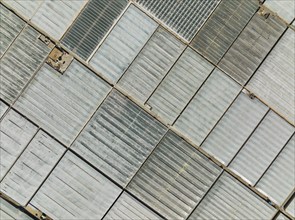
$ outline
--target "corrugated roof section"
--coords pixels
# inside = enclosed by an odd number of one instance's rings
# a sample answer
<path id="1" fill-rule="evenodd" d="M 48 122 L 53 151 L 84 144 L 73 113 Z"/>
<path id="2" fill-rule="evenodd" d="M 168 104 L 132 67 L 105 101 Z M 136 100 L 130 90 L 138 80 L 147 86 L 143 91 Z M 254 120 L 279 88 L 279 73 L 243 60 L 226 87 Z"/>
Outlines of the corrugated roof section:
<path id="1" fill-rule="evenodd" d="M 0 53 L 0 57 L 2 57 L 4 53 L 12 43 L 17 36 L 25 25 L 25 22 L 23 21 L 18 17 L 2 5 L 0 5 L 0 10 L 1 16 L 0 14 L 1 19 L 0 26 L 0 36 L 1 42 Z"/>
<path id="2" fill-rule="evenodd" d="M 126 97 L 114 90 L 108 97 L 100 107 L 92 119 L 74 143 L 72 147 L 76 152 L 103 172 L 112 178 L 122 186 L 126 185 L 164 134 L 167 129 L 155 119 L 149 115 L 142 109 L 136 105 Z"/>
<path id="3" fill-rule="evenodd" d="M 58 72 L 48 65 L 46 64 L 41 68 L 33 80 L 15 104 L 15 107 L 65 144 L 70 144 L 78 134 L 79 132 L 110 90 L 110 86 L 81 64 L 75 60 L 74 60 L 63 75 Z"/>
<path id="4" fill-rule="evenodd" d="M 52 0 L 50 1 L 44 1 L 39 7 L 31 19 L 31 22 L 47 33 L 49 37 L 54 39 L 59 40 L 63 35 L 74 20 L 78 15 L 88 0 L 70 0 L 72 1 L 64 0 Z"/>
<path id="5" fill-rule="evenodd" d="M 162 215 L 168 219 L 185 219 L 204 195 L 221 172 L 221 168 L 218 167 L 198 152 L 191 146 L 173 132 L 169 131 L 161 141 L 155 150 L 136 175 L 127 188 L 129 190 L 140 199 L 162 214 Z"/>
<path id="6" fill-rule="evenodd" d="M 192 140 L 198 145 L 204 140 L 210 131 L 232 102 L 239 92 L 241 88 L 236 82 L 216 68 L 195 96 L 177 120 L 175 124 L 175 128 L 182 132 L 183 134 L 187 136 Z"/>
<path id="7" fill-rule="evenodd" d="M 85 60 L 90 56 L 95 49 L 98 44 L 103 38 L 108 31 L 124 9 L 127 6 L 128 0 L 90 0 L 77 19 L 69 30 L 63 38 L 62 43 L 71 50 Z"/>
<path id="8" fill-rule="evenodd" d="M 292 139 L 288 143 L 272 164 L 265 173 L 257 184 L 257 188 L 264 192 L 278 204 L 281 205 L 292 191 L 295 185 L 295 162 L 294 158 L 295 152 L 295 136 L 293 135 Z"/>
<path id="9" fill-rule="evenodd" d="M 158 28 L 142 50 L 138 55 L 121 79 L 118 84 L 121 88 L 131 95 L 139 100 L 144 103 L 149 97 L 156 88 L 161 81 L 185 48 L 185 45 L 176 38 L 171 34 L 162 28 Z"/>
<path id="10" fill-rule="evenodd" d="M 102 74 L 112 82 L 115 83 L 121 76 L 132 62 L 141 49 L 158 26 L 154 21 L 136 7 L 132 5 L 130 5 L 126 12 L 123 15 L 107 37 L 103 43 L 95 53 L 90 61 L 90 65 L 96 70 Z"/>
<path id="11" fill-rule="evenodd" d="M 31 19 L 32 17 L 40 6 L 43 4 L 44 0 L 36 0 L 38 1 L 33 0 L 27 1 L 29 0 L 24 1 L 20 0 L 3 0 L 3 2 L 21 15 L 27 19 Z"/>
<path id="12" fill-rule="evenodd" d="M 214 63 L 217 64 L 223 56 L 239 34 L 243 29 L 259 7 L 258 0 L 222 0 L 221 2 L 201 29 L 191 43 L 192 46 L 204 56 L 206 57 Z"/>
<path id="13" fill-rule="evenodd" d="M 295 196 L 290 203 L 290 205 L 289 203 L 286 209 L 286 211 L 292 215 L 294 218 L 295 216 Z"/>
<path id="14" fill-rule="evenodd" d="M 272 51 L 271 52 L 247 85 L 247 88 L 253 92 L 259 97 L 263 99 L 267 104 L 286 118 L 292 123 L 295 124 L 295 111 L 294 113 L 295 105 L 294 101 L 295 99 L 294 89 L 295 87 L 295 83 L 294 79 L 295 75 L 294 63 L 295 57 L 295 31 L 289 28 Z"/>
<path id="15" fill-rule="evenodd" d="M 227 165 L 242 146 L 247 139 L 263 117 L 267 113 L 268 108 L 256 98 L 252 99 L 247 95 L 241 92 L 240 94 L 233 104 L 225 114 L 220 121 L 209 135 L 204 142 L 201 147 L 206 151 L 213 155 L 225 164 Z"/>
<path id="16" fill-rule="evenodd" d="M 228 174 L 224 173 L 215 184 L 206 196 L 198 206 L 190 217 L 189 219 L 193 220 L 216 219 L 231 219 L 235 220 L 248 219 L 270 219 L 275 214 L 276 210 L 271 206 L 261 199 L 251 191 L 244 186 Z"/>
<path id="17" fill-rule="evenodd" d="M 158 215 L 151 210 L 140 202 L 128 194 L 128 193 L 124 192 L 112 207 L 104 218 L 104 220 L 117 220 L 121 219 L 138 220 L 153 220 L 162 219 Z"/>
<path id="18" fill-rule="evenodd" d="M 0 99 L 0 120 L 1 118 L 5 113 L 9 107 L 2 101 Z"/>
<path id="19" fill-rule="evenodd" d="M 191 49 L 191 48 L 187 48 L 183 54 L 175 64 L 167 75 L 152 95 L 147 102 L 149 106 L 151 106 L 153 111 L 161 117 L 170 124 L 172 124 L 176 118 L 181 112 L 205 80 L 214 67 L 207 61 Z"/>
<path id="20" fill-rule="evenodd" d="M 136 0 L 137 3 L 154 16 L 182 37 L 187 40 L 191 40 L 198 30 L 203 24 L 218 4 L 220 0 L 181 0 L 183 1 L 175 0 L 158 1 L 142 0 Z"/>
<path id="21" fill-rule="evenodd" d="M 221 68 L 237 81 L 244 85 L 252 75 L 276 42 L 286 28 L 286 24 L 278 17 L 271 12 L 266 9 L 260 9 L 254 16 L 228 51 L 220 62 L 219 67 Z"/>
<path id="22" fill-rule="evenodd" d="M 76 156 L 72 152 L 67 152 L 37 193 L 33 198 L 30 204 L 42 211 L 54 219 L 75 219 L 79 220 L 84 219 L 101 219 L 105 213 L 119 195 L 122 190 L 105 177 Z"/>
<path id="23" fill-rule="evenodd" d="M 17 208 L 12 205 L 6 201 L 4 199 L 0 198 L 0 216 L 2 220 L 32 220 L 32 218 L 22 212 Z"/>
<path id="24" fill-rule="evenodd" d="M 1 180 L 13 164 L 17 158 L 33 137 L 37 131 L 37 127 L 13 110 L 10 110 L 2 120 L 0 126 L 0 150 L 1 162 L 0 161 L 1 168 L 0 170 L 1 172 L 0 178 Z M 2 184 L 1 187 L 2 189 Z"/>
<path id="25" fill-rule="evenodd" d="M 285 0 L 281 1 L 275 0 L 266 0 L 264 3 L 264 5 L 274 11 L 274 12 L 278 13 L 278 15 L 284 19 L 289 23 L 295 18 L 295 4 L 294 0 Z"/>
<path id="26" fill-rule="evenodd" d="M 294 127 L 293 127 L 275 113 L 272 111 L 270 111 L 259 125 L 247 142 L 245 144 L 241 150 L 231 163 L 229 167 L 237 172 L 241 176 L 245 177 L 250 183 L 254 185 L 258 180 L 273 160 L 290 138 L 294 131 Z"/>
<path id="27" fill-rule="evenodd" d="M 58 161 L 65 149 L 64 147 L 42 131 L 37 133 L 37 134 L 24 151 L 5 177 L 1 182 L 1 191 L 11 198 L 19 203 L 20 205 L 25 206 L 30 199 L 54 166 Z"/>
<path id="28" fill-rule="evenodd" d="M 9 103 L 13 102 L 37 70 L 48 54 L 50 50 L 45 44 L 38 39 L 39 33 L 30 27 L 26 27 L 17 38 L 7 51 L 0 61 L 1 70 L 0 75 L 1 82 L 0 93 L 1 98 Z"/>

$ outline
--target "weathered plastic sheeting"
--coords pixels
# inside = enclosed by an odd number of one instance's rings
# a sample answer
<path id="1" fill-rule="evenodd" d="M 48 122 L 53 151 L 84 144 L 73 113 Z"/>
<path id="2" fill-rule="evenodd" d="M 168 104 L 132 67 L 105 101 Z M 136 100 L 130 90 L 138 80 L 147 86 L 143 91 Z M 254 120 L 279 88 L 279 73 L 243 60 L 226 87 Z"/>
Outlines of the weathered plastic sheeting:
<path id="1" fill-rule="evenodd" d="M 238 94 L 241 88 L 237 83 L 225 74 L 216 68 L 192 100 L 177 120 L 174 127 L 185 135 L 198 145 L 200 145 L 217 122 Z"/>
<path id="2" fill-rule="evenodd" d="M 26 27 L 17 38 L 7 51 L 0 61 L 1 70 L 0 75 L 1 80 L 0 95 L 1 98 L 10 104 L 14 101 L 31 78 L 35 72 L 40 66 L 48 54 L 49 54 L 50 50 L 45 44 L 38 39 L 39 33 L 30 27 Z"/>
<path id="3" fill-rule="evenodd" d="M 100 170 L 121 185 L 125 186 L 136 172 L 167 130 L 162 124 L 148 114 L 142 109 L 127 98 L 114 90 L 103 103 L 77 139 L 73 144 L 72 149 Z"/>
<path id="4" fill-rule="evenodd" d="M 210 60 L 215 64 L 217 64 L 235 40 L 259 7 L 258 0 L 222 0 L 216 9 L 209 18 L 193 40 L 191 44 L 195 49 Z"/>
<path id="5" fill-rule="evenodd" d="M 171 34 L 162 28 L 158 28 L 156 31 L 136 58 L 123 76 L 117 84 L 130 95 L 136 98 L 143 103 L 145 102 L 156 88 L 161 81 L 165 76 L 185 48 L 185 45 L 176 38 Z"/>
<path id="6" fill-rule="evenodd" d="M 247 95 L 243 93 L 241 93 L 216 126 L 209 135 L 201 146 L 204 150 L 216 157 L 226 165 L 228 164 L 245 142 L 262 119 L 266 113 L 268 109 L 265 105 L 256 98 L 252 99 Z"/>
<path id="7" fill-rule="evenodd" d="M 21 112 L 39 125 L 55 137 L 67 145 L 71 143 L 78 134 L 87 121 L 94 112 L 110 90 L 110 86 L 81 64 L 78 61 L 74 60 L 63 75 L 53 69 L 53 68 L 46 64 L 41 68 L 35 77 L 15 104 L 14 106 Z"/>
<path id="8" fill-rule="evenodd" d="M 3 116 L 9 107 L 2 101 L 0 99 L 0 118 Z"/>
<path id="9" fill-rule="evenodd" d="M 292 191 L 295 185 L 295 162 L 294 158 L 295 152 L 295 136 L 293 135 L 292 139 L 288 143 L 272 164 L 270 167 L 262 177 L 258 183 L 257 188 L 261 190 L 271 198 L 279 205 L 281 205 Z"/>
<path id="10" fill-rule="evenodd" d="M 136 175 L 129 185 L 127 189 L 140 199 L 160 213 L 168 219 L 184 219 L 188 216 L 204 195 L 216 179 L 221 172 L 221 169 L 202 155 L 195 149 L 174 133 L 169 131 L 143 166 Z"/>
<path id="11" fill-rule="evenodd" d="M 31 22 L 37 26 L 49 35 L 49 37 L 58 40 L 60 39 L 74 20 L 78 15 L 88 0 L 70 0 L 72 1 L 65 0 L 53 0 L 47 1 L 45 0 L 38 8 L 31 19 Z"/>
<path id="12" fill-rule="evenodd" d="M 287 142 L 290 137 L 294 131 L 293 127 L 271 110 L 265 117 L 251 136 L 247 141 L 241 150 L 231 163 L 229 167 L 242 176 L 247 179 L 250 183 L 254 185 L 265 171 L 277 155 Z"/>
<path id="13" fill-rule="evenodd" d="M 137 220 L 141 219 L 142 220 L 154 220 L 161 219 L 161 217 L 159 216 L 139 201 L 134 198 L 128 194 L 129 193 L 124 192 L 112 207 L 104 218 L 104 220 L 117 220 L 122 219 Z"/>
<path id="14" fill-rule="evenodd" d="M 34 136 L 38 128 L 26 119 L 13 110 L 10 110 L 3 119 L 0 124 L 0 152 L 1 160 L 0 164 L 1 168 L 0 179 L 2 179 L 7 172 L 20 154 Z"/>
<path id="15" fill-rule="evenodd" d="M 37 133 L 37 134 L 25 150 L 18 159 L 9 172 L 1 182 L 1 191 L 24 207 L 26 204 L 34 194 L 38 188 L 42 183 L 53 167 L 58 161 L 65 149 L 62 145 L 57 142 L 52 138 L 43 132 L 42 131 Z"/>
<path id="16" fill-rule="evenodd" d="M 95 49 L 98 44 L 103 38 L 108 31 L 127 5 L 128 0 L 90 0 L 77 19 L 73 24 L 73 25 L 62 39 L 62 43 L 71 50 L 85 60 L 90 56 Z"/>
<path id="17" fill-rule="evenodd" d="M 2 57 L 4 53 L 12 43 L 17 36 L 25 25 L 25 22 L 23 21 L 13 13 L 7 9 L 2 5 L 0 5 L 1 18 L 0 27 L 0 36 L 1 42 L 0 53 L 0 57 Z"/>
<path id="18" fill-rule="evenodd" d="M 285 23 L 278 17 L 270 12 L 266 9 L 260 9 L 254 16 L 228 51 L 220 62 L 218 66 L 222 69 L 237 81 L 243 85 L 247 82 L 252 75 L 268 53 L 287 27 Z"/>
<path id="19" fill-rule="evenodd" d="M 132 62 L 158 26 L 155 21 L 154 21 L 136 7 L 132 5 L 130 5 L 126 12 L 123 15 L 118 22 L 114 27 L 103 43 L 96 52 L 90 61 L 90 65 L 96 70 L 102 74 L 113 83 L 117 82 L 118 80 Z"/>
<path id="20" fill-rule="evenodd" d="M 4 4 L 8 6 L 18 13 L 26 19 L 30 20 L 40 6 L 43 4 L 44 0 L 25 0 L 27 1 L 21 0 L 3 0 Z"/>
<path id="21" fill-rule="evenodd" d="M 1 198 L 0 199 L 0 214 L 1 220 L 30 220 L 34 219 L 32 218 L 26 214 L 22 212 L 14 206 L 12 205 L 8 202 Z"/>
<path id="22" fill-rule="evenodd" d="M 266 0 L 263 5 L 269 8 L 275 12 L 286 21 L 289 23 L 295 18 L 295 4 L 294 0 Z"/>
<path id="23" fill-rule="evenodd" d="M 291 220 L 289 218 L 284 215 L 284 214 L 281 213 L 274 219 L 279 220 Z"/>
<path id="24" fill-rule="evenodd" d="M 33 198 L 30 203 L 32 205 L 48 215 L 54 219 L 101 219 L 119 195 L 121 193 L 121 189 L 97 171 L 91 167 L 72 153 L 68 151 Z"/>
<path id="25" fill-rule="evenodd" d="M 159 1 L 141 0 L 135 0 L 140 5 L 146 10 L 182 37 L 187 40 L 191 40 L 196 33 L 206 20 L 218 4 L 220 0 L 183 0 L 181 1 L 175 0 Z"/>
<path id="26" fill-rule="evenodd" d="M 223 173 L 206 196 L 194 211 L 190 217 L 189 220 L 218 219 L 231 219 L 235 220 L 246 219 L 270 219 L 276 213 L 276 209 L 269 205 L 254 193 L 248 189 L 238 181 L 232 177 L 227 173 Z"/>
<path id="27" fill-rule="evenodd" d="M 271 52 L 247 85 L 248 89 L 253 92 L 275 110 L 284 116 L 289 121 L 294 124 L 295 122 L 295 102 L 294 104 L 295 96 L 294 92 L 295 84 L 294 78 L 295 76 L 295 49 L 294 45 L 295 43 L 295 31 L 289 28 L 272 51 Z"/>
<path id="28" fill-rule="evenodd" d="M 286 209 L 286 211 L 292 215 L 294 218 L 295 216 L 295 196 L 290 203 L 288 205 Z"/>
<path id="29" fill-rule="evenodd" d="M 149 106 L 151 106 L 153 111 L 170 124 L 172 124 L 177 117 L 185 107 L 190 100 L 200 87 L 214 67 L 207 61 L 191 49 L 187 48 L 183 54 L 175 64 L 171 70 L 161 83 L 147 102 Z"/>

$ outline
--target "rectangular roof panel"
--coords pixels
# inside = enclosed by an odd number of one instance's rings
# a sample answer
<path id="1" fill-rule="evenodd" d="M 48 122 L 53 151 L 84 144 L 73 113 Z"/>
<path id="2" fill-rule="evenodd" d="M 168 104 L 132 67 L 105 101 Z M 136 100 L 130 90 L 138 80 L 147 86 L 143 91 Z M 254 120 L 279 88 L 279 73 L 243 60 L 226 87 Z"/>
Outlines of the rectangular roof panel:
<path id="1" fill-rule="evenodd" d="M 185 48 L 185 45 L 176 38 L 171 34 L 162 28 L 158 28 L 128 69 L 118 83 L 119 86 L 128 93 L 139 100 L 144 103 L 149 97 L 164 77 Z"/>
<path id="2" fill-rule="evenodd" d="M 126 185 L 165 133 L 166 129 L 163 125 L 126 97 L 114 90 L 101 105 L 96 113 L 77 139 L 72 145 L 72 149 L 114 180 L 123 186 Z"/>
<path id="3" fill-rule="evenodd" d="M 64 147 L 52 138 L 42 131 L 39 131 L 18 159 L 9 172 L 1 182 L 1 192 L 5 192 L 3 193 L 19 203 L 20 205 L 25 206 L 26 204 L 31 198 L 53 168 L 58 161 L 65 149 Z"/>
<path id="4" fill-rule="evenodd" d="M 81 64 L 78 61 L 74 60 L 63 75 L 58 72 L 48 65 L 46 64 L 40 69 L 35 77 L 24 92 L 17 101 L 14 106 L 28 117 L 65 144 L 67 145 L 71 143 L 102 101 L 110 90 L 110 86 L 104 81 Z"/>
<path id="5" fill-rule="evenodd" d="M 289 124 L 275 113 L 272 111 L 270 111 L 259 125 L 251 136 L 231 163 L 229 167 L 237 172 L 241 176 L 245 177 L 250 183 L 254 185 L 258 180 L 270 164 L 287 142 L 292 135 L 294 131 L 294 127 Z"/>
<path id="6" fill-rule="evenodd" d="M 211 133 L 209 135 L 201 146 L 204 150 L 213 155 L 225 164 L 227 165 L 235 155 L 245 142 L 259 123 L 262 120 L 268 109 L 265 105 L 256 98 L 252 99 L 244 93 L 240 93 L 240 94 L 229 109 L 218 123 Z"/>
<path id="7" fill-rule="evenodd" d="M 214 126 L 232 102 L 238 94 L 241 88 L 237 83 L 225 74 L 216 68 L 186 108 L 182 113 L 175 123 L 174 127 L 196 143 L 198 146 L 204 140 L 210 131 Z"/>
<path id="8" fill-rule="evenodd" d="M 102 74 L 113 83 L 117 82 L 127 68 L 132 62 L 158 26 L 155 21 L 150 18 L 144 13 L 136 7 L 131 4 L 123 15 L 102 44 L 99 48 L 95 53 L 90 61 L 90 64 L 94 69 Z"/>
<path id="9" fill-rule="evenodd" d="M 200 87 L 214 67 L 207 61 L 195 52 L 190 48 L 188 47 L 179 59 L 175 64 L 167 75 L 154 92 L 147 102 L 148 105 L 151 106 L 153 112 L 157 114 L 170 124 L 173 124 L 174 121 Z"/>
<path id="10" fill-rule="evenodd" d="M 103 38 L 108 31 L 124 9 L 127 6 L 128 0 L 90 0 L 64 37 L 63 36 L 62 42 L 65 46 L 85 60 L 90 56 L 95 49 L 98 44 Z"/>
<path id="11" fill-rule="evenodd" d="M 196 50 L 206 57 L 215 64 L 217 64 L 235 40 L 259 7 L 258 0 L 222 0 L 216 9 L 208 19 L 204 25 L 200 30 L 192 41 L 191 44 Z"/>
<path id="12" fill-rule="evenodd" d="M 238 220 L 245 219 L 270 219 L 276 213 L 276 209 L 272 207 L 243 185 L 238 181 L 232 177 L 227 173 L 223 173 L 222 175 L 202 201 L 197 207 L 192 214 L 189 219 L 192 220 L 215 219 L 221 220 L 226 219 Z"/>
<path id="13" fill-rule="evenodd" d="M 207 191 L 221 172 L 221 169 L 202 155 L 195 149 L 174 133 L 169 131 L 162 140 L 128 186 L 127 189 L 131 191 L 136 196 L 168 219 L 185 219 L 202 198 Z"/>
<path id="14" fill-rule="evenodd" d="M 0 74 L 1 78 L 0 97 L 10 104 L 14 101 L 45 59 L 48 54 L 49 54 L 50 50 L 43 42 L 38 39 L 39 33 L 32 28 L 27 26 L 20 34 L 13 43 L 3 56 L 0 61 L 1 70 Z"/>
<path id="15" fill-rule="evenodd" d="M 1 137 L 0 140 L 0 146 L 1 154 L 0 152 L 1 160 L 0 164 L 1 166 L 1 172 L 0 179 L 2 179 L 18 157 L 26 147 L 27 145 L 34 136 L 37 131 L 37 127 L 30 122 L 19 114 L 13 110 L 10 110 L 1 121 L 0 132 Z"/>
<path id="16" fill-rule="evenodd" d="M 88 219 L 101 219 L 119 195 L 121 191 L 121 189 L 93 168 L 69 151 L 68 151 L 33 198 L 30 203 L 32 205 L 45 213 L 54 219 L 68 219 L 75 220 Z"/>

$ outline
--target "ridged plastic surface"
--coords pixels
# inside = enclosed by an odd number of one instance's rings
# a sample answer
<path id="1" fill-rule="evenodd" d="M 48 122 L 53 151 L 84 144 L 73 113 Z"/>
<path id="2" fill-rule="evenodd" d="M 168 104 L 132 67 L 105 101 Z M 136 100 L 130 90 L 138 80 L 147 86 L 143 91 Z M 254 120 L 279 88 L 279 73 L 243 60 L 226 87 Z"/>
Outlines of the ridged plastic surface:
<path id="1" fill-rule="evenodd" d="M 204 195 L 221 172 L 221 168 L 218 167 L 198 152 L 191 146 L 173 132 L 169 131 L 146 162 L 133 179 L 127 189 L 129 190 L 140 199 L 162 214 L 162 215 L 168 219 L 185 219 Z"/>
<path id="2" fill-rule="evenodd" d="M 126 72 L 120 80 L 118 85 L 129 94 L 136 98 L 141 102 L 145 102 L 156 88 L 161 81 L 164 77 L 185 48 L 185 45 L 176 38 L 171 34 L 162 28 L 159 28 L 153 35 L 142 50 L 138 55 Z"/>
<path id="3" fill-rule="evenodd" d="M 72 1 L 64 0 L 57 0 L 49 1 L 45 0 L 38 8 L 31 19 L 31 22 L 47 33 L 49 37 L 54 39 L 59 40 L 63 35 L 78 15 L 84 6 L 87 0 L 70 0 Z"/>
<path id="4" fill-rule="evenodd" d="M 250 183 L 254 185 L 258 180 L 270 164 L 287 142 L 290 137 L 294 131 L 294 127 L 293 127 L 280 117 L 272 111 L 270 111 L 259 125 L 252 135 L 232 162 L 229 167 L 234 170 L 240 175 L 246 178 Z"/>
<path id="5" fill-rule="evenodd" d="M 86 60 L 92 53 L 98 44 L 102 39 L 127 5 L 128 0 L 90 0 L 72 26 L 63 38 L 62 43 L 72 51 L 78 55 L 82 58 Z"/>
<path id="6" fill-rule="evenodd" d="M 289 141 L 282 151 L 275 160 L 265 173 L 257 184 L 257 188 L 265 193 L 276 202 L 280 205 L 284 202 L 293 189 L 295 184 L 295 162 L 294 158 L 295 152 L 295 136 L 293 135 L 292 139 Z"/>
<path id="7" fill-rule="evenodd" d="M 37 193 L 33 198 L 30 204 L 43 211 L 54 219 L 74 219 L 78 220 L 85 219 L 101 219 L 105 213 L 119 195 L 122 190 L 105 177 L 76 156 L 72 152 L 67 152 Z"/>
<path id="8" fill-rule="evenodd" d="M 3 116 L 9 107 L 2 101 L 0 99 L 0 118 Z"/>
<path id="9" fill-rule="evenodd" d="M 41 68 L 33 80 L 15 104 L 15 107 L 36 123 L 52 134 L 66 145 L 70 144 L 78 134 L 79 132 L 110 90 L 110 86 L 81 64 L 74 60 L 63 75 L 53 69 L 53 68 L 46 64 Z"/>
<path id="10" fill-rule="evenodd" d="M 47 46 L 38 39 L 39 33 L 30 27 L 26 27 L 17 38 L 3 56 L 0 61 L 1 70 L 0 75 L 1 79 L 0 96 L 3 99 L 7 102 L 10 103 L 14 102 L 16 98 L 34 74 L 38 69 L 48 54 L 50 50 Z"/>
<path id="11" fill-rule="evenodd" d="M 295 102 L 294 104 L 295 95 L 294 93 L 295 83 L 294 79 L 295 75 L 294 63 L 295 57 L 295 31 L 289 28 L 283 36 L 275 47 L 267 57 L 260 67 L 251 80 L 247 85 L 247 88 L 253 92 L 259 97 L 265 101 L 269 106 L 281 114 L 292 123 L 295 124 L 295 112 L 293 111 L 295 108 Z"/>
<path id="12" fill-rule="evenodd" d="M 10 11 L 3 6 L 1 4 L 0 6 L 1 19 L 0 26 L 0 36 L 1 42 L 0 53 L 0 57 L 2 57 L 4 53 L 12 43 L 17 36 L 25 25 L 24 21 L 23 21 L 18 17 Z"/>
<path id="13" fill-rule="evenodd" d="M 172 124 L 176 118 L 181 112 L 185 107 L 186 105 L 197 91 L 205 80 L 206 78 L 213 69 L 213 65 L 212 65 L 207 61 L 191 49 L 187 48 L 185 51 L 152 95 L 147 102 L 148 105 L 152 107 L 152 111 L 154 112 L 170 124 Z"/>
<path id="14" fill-rule="evenodd" d="M 198 206 L 190 217 L 189 220 L 202 220 L 217 219 L 221 220 L 228 219 L 238 220 L 245 219 L 264 219 L 270 219 L 276 213 L 276 209 L 272 207 L 265 202 L 235 179 L 228 174 L 224 173 L 209 192 L 204 199 Z"/>
<path id="15" fill-rule="evenodd" d="M 201 143 L 206 137 L 210 131 L 220 118 L 238 94 L 241 88 L 238 84 L 219 70 L 216 68 L 198 92 L 180 116 L 177 120 L 174 126 L 177 129 L 189 138 L 195 142 L 195 144 L 200 145 Z"/>
<path id="16" fill-rule="evenodd" d="M 33 124 L 13 110 L 10 110 L 2 120 L 0 126 L 0 150 L 1 162 L 0 161 L 1 168 L 0 170 L 1 172 L 0 178 L 1 180 L 13 164 L 17 158 L 25 148 L 30 141 L 34 136 L 37 131 L 37 127 L 33 125 Z M 2 184 L 1 187 L 2 189 Z"/>
<path id="17" fill-rule="evenodd" d="M 36 134 L 36 135 L 18 159 L 9 172 L 1 182 L 1 191 L 16 201 L 24 207 L 33 195 L 54 166 L 58 161 L 65 149 L 62 145 L 57 142 L 45 133 L 41 131 Z"/>
<path id="18" fill-rule="evenodd" d="M 286 28 L 286 24 L 278 17 L 271 13 L 269 16 L 267 8 L 258 12 L 257 12 L 228 51 L 220 62 L 218 66 L 224 70 L 237 81 L 243 85 L 245 84 L 252 75 L 276 42 L 282 34 Z"/>
<path id="19" fill-rule="evenodd" d="M 109 176 L 122 186 L 126 185 L 164 134 L 166 129 L 162 124 L 149 115 L 143 110 L 118 92 L 115 89 L 108 97 L 100 107 L 92 119 L 72 146 L 72 149 L 103 172 Z"/>
<path id="20" fill-rule="evenodd" d="M 34 219 L 30 217 L 29 216 L 22 212 L 14 206 L 9 203 L 5 200 L 1 198 L 0 199 L 0 215 L 1 219 L 6 220 L 30 220 Z"/>
<path id="21" fill-rule="evenodd" d="M 126 12 L 123 15 L 94 55 L 90 61 L 90 65 L 97 71 L 104 75 L 107 79 L 114 83 L 120 78 L 127 68 L 131 63 L 158 26 L 155 21 L 154 21 L 133 5 L 130 5 Z"/>
<path id="22" fill-rule="evenodd" d="M 127 193 L 125 191 L 112 207 L 107 214 L 103 219 L 106 220 L 114 220 L 125 219 L 134 220 L 138 219 L 143 220 L 154 220 L 161 219 L 160 217 L 147 207 Z"/>
<path id="23" fill-rule="evenodd" d="M 292 199 L 292 200 L 288 205 L 286 209 L 286 211 L 292 215 L 294 218 L 295 216 L 295 198 Z"/>
<path id="24" fill-rule="evenodd" d="M 27 1 L 19 0 L 3 0 L 3 2 L 14 10 L 22 16 L 27 19 L 31 19 L 34 14 L 39 7 L 43 4 L 44 0 L 37 0 L 39 1 L 31 0 L 25 0 Z"/>
<path id="25" fill-rule="evenodd" d="M 222 0 L 216 9 L 209 18 L 193 40 L 191 44 L 195 49 L 214 63 L 217 64 L 222 57 L 226 52 L 237 37 L 257 10 L 259 5 L 257 0 Z"/>
<path id="26" fill-rule="evenodd" d="M 235 155 L 242 146 L 266 113 L 268 108 L 256 98 L 252 99 L 247 95 L 243 93 L 241 93 L 213 130 L 209 135 L 201 146 L 204 150 L 213 155 L 225 164 L 227 165 Z"/>
<path id="27" fill-rule="evenodd" d="M 181 0 L 183 1 L 173 0 L 160 1 L 154 0 L 136 0 L 137 3 L 171 29 L 185 39 L 189 41 L 203 24 L 215 8 L 219 1 L 220 0 Z"/>

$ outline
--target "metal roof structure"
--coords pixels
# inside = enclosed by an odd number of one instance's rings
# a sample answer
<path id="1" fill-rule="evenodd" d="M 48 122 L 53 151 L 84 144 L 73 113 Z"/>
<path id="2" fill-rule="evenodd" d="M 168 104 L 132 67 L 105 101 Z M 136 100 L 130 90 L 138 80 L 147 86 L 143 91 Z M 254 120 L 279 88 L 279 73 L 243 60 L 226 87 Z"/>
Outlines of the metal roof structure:
<path id="1" fill-rule="evenodd" d="M 78 220 L 141 219 L 238 220 L 242 219 L 295 220 L 295 25 L 295 0 L 122 0 L 0 0 L 0 79 L 0 220 L 38 219 L 42 220 L 61 219 Z"/>

